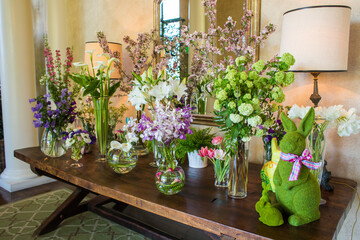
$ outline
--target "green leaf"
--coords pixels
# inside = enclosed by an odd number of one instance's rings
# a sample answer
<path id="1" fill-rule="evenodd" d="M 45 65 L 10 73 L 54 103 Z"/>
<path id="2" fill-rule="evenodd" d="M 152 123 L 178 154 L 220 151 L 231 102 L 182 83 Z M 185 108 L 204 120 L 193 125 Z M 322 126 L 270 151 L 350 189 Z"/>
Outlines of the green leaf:
<path id="1" fill-rule="evenodd" d="M 91 81 L 88 85 L 84 87 L 85 89 L 84 94 L 83 92 L 83 96 L 85 96 L 92 93 L 97 87 L 100 83 L 100 81 L 98 80 L 95 80 Z"/>
<path id="2" fill-rule="evenodd" d="M 226 120 L 226 126 L 230 128 L 232 126 L 232 122 L 229 116 Z"/>
<path id="3" fill-rule="evenodd" d="M 74 82 L 83 87 L 87 86 L 86 85 L 84 77 L 80 75 L 76 74 L 72 74 L 68 76 L 74 81 Z"/>
<path id="4" fill-rule="evenodd" d="M 119 89 L 120 84 L 121 84 L 119 80 L 118 82 L 117 82 L 110 87 L 109 89 L 108 96 L 112 96 L 116 91 L 118 87 Z"/>

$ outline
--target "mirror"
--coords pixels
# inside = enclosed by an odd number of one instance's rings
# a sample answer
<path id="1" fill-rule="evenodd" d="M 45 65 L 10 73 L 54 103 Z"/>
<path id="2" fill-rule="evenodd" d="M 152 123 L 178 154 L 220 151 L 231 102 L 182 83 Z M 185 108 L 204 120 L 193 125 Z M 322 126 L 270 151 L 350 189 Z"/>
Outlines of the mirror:
<path id="1" fill-rule="evenodd" d="M 164 30 L 164 25 L 180 26 L 181 25 L 187 25 L 191 34 L 195 31 L 202 32 L 207 32 L 209 25 L 207 16 L 205 16 L 205 9 L 201 5 L 202 0 L 154 0 L 154 28 L 158 34 L 156 38 L 160 39 L 160 35 Z M 260 27 L 260 8 L 261 0 L 217 0 L 216 13 L 216 24 L 222 27 L 230 15 L 235 21 L 239 23 L 242 17 L 244 11 L 244 7 L 252 11 L 254 16 L 253 17 L 251 23 L 250 35 L 258 35 Z M 206 101 L 207 101 L 205 114 L 194 114 L 194 124 L 212 126 L 217 126 L 213 119 L 214 115 L 213 110 L 214 97 L 209 96 Z M 185 65 L 189 66 L 193 53 L 191 48 L 189 48 L 186 55 L 182 57 L 180 65 Z M 256 58 L 258 58 L 259 50 L 256 48 Z M 169 14 L 166 10 L 173 12 Z M 180 77 L 182 75 L 180 69 Z"/>

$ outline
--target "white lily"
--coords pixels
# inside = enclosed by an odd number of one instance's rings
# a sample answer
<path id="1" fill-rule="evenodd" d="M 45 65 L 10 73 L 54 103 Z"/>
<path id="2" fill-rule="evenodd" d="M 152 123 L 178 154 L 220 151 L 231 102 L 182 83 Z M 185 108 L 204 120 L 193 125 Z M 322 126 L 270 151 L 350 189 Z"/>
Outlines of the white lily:
<path id="1" fill-rule="evenodd" d="M 111 140 L 110 146 L 110 150 L 117 149 L 121 149 L 121 143 L 120 143 L 117 141 L 113 140 L 112 142 Z"/>
<path id="2" fill-rule="evenodd" d="M 171 78 L 168 82 L 169 82 L 169 87 L 170 85 L 172 93 L 177 96 L 177 100 L 180 100 L 182 96 L 186 95 L 186 92 L 187 88 L 185 84 L 181 83 L 177 80 Z"/>
<path id="3" fill-rule="evenodd" d="M 87 65 L 87 64 L 79 62 L 75 62 L 74 61 L 73 66 L 78 67 L 88 66 Z"/>
<path id="4" fill-rule="evenodd" d="M 156 98 L 157 105 L 163 98 L 168 97 L 171 91 L 172 91 L 171 86 L 170 86 L 165 82 L 160 82 L 159 84 L 155 86 L 148 92 L 150 96 L 152 96 Z"/>
<path id="5" fill-rule="evenodd" d="M 146 104 L 147 102 L 142 92 L 138 87 L 134 87 L 132 91 L 131 91 L 128 96 L 128 100 L 134 107 L 135 105 L 136 110 L 140 111 L 141 109 L 141 105 Z"/>
<path id="6" fill-rule="evenodd" d="M 129 152 L 131 150 L 132 146 L 130 143 L 122 143 L 120 149 L 125 152 Z"/>

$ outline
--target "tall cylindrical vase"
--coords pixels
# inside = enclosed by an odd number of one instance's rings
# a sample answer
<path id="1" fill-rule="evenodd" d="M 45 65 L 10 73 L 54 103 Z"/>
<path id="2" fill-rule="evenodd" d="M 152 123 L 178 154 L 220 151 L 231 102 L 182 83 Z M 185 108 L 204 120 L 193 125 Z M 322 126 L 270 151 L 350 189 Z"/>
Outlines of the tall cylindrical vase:
<path id="1" fill-rule="evenodd" d="M 109 111 L 109 101 L 110 97 L 106 96 L 102 96 L 97 98 L 93 98 L 94 109 L 95 121 L 95 129 L 98 147 L 99 149 L 99 156 L 97 161 L 100 162 L 106 162 L 107 140 L 108 135 Z"/>
<path id="2" fill-rule="evenodd" d="M 326 137 L 327 133 L 326 129 L 328 125 L 328 122 L 324 120 L 320 119 L 316 119 L 312 130 L 308 136 L 306 140 L 306 145 L 310 152 L 312 157 L 311 161 L 316 162 L 322 163 L 321 164 L 319 168 L 315 170 L 310 169 L 310 172 L 314 175 L 320 185 L 321 183 L 324 166 L 326 147 Z"/>
<path id="3" fill-rule="evenodd" d="M 228 195 L 229 197 L 238 199 L 245 198 L 247 195 L 248 172 L 248 143 L 241 141 L 237 141 L 236 147 L 234 149 L 232 158 L 230 161 L 229 172 Z"/>

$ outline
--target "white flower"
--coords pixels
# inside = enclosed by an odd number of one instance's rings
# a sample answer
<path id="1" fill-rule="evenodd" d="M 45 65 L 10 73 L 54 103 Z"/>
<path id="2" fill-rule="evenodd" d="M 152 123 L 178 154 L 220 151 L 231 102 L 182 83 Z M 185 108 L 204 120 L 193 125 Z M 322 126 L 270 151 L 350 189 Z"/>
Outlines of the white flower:
<path id="1" fill-rule="evenodd" d="M 244 142 L 249 142 L 251 139 L 250 135 L 249 137 L 243 137 L 241 140 Z"/>
<path id="2" fill-rule="evenodd" d="M 132 91 L 129 93 L 128 98 L 128 102 L 129 100 L 134 107 L 135 105 L 136 110 L 139 111 L 141 110 L 141 105 L 146 104 L 147 102 L 142 92 L 138 87 L 134 87 Z"/>
<path id="3" fill-rule="evenodd" d="M 238 114 L 230 114 L 230 116 L 229 116 L 231 121 L 234 123 L 238 123 L 244 118 Z"/>
<path id="4" fill-rule="evenodd" d="M 129 143 L 122 143 L 120 147 L 121 150 L 125 152 L 129 152 L 132 147 L 133 146 Z"/>
<path id="5" fill-rule="evenodd" d="M 171 91 L 173 95 L 176 95 L 178 100 L 180 100 L 182 96 L 186 95 L 186 92 L 187 88 L 185 84 L 181 83 L 177 80 L 173 79 L 169 79 L 169 86 L 171 87 Z"/>
<path id="6" fill-rule="evenodd" d="M 97 57 L 101 57 L 102 56 L 106 57 L 107 61 L 108 59 L 109 61 L 110 57 L 109 53 L 103 53 L 101 54 L 97 54 Z"/>
<path id="7" fill-rule="evenodd" d="M 65 143 L 67 148 L 69 148 L 75 143 L 75 139 L 71 138 L 67 138 Z"/>
<path id="8" fill-rule="evenodd" d="M 223 160 L 225 159 L 225 155 L 226 153 L 221 149 L 216 149 L 214 153 L 214 158 L 216 159 Z"/>
<path id="9" fill-rule="evenodd" d="M 89 144 L 90 142 L 91 144 L 91 139 L 89 135 L 90 134 L 84 133 L 80 133 L 81 136 L 85 143 Z"/>
<path id="10" fill-rule="evenodd" d="M 255 127 L 261 124 L 262 122 L 262 121 L 261 117 L 257 115 L 257 116 L 252 117 L 248 119 L 248 124 L 253 127 Z"/>
<path id="11" fill-rule="evenodd" d="M 133 142 L 137 142 L 139 138 L 138 138 L 136 134 L 132 132 L 128 132 L 125 136 L 126 141 L 130 143 Z"/>
<path id="12" fill-rule="evenodd" d="M 156 98 L 156 102 L 158 103 L 163 99 L 166 97 L 168 97 L 172 89 L 171 89 L 170 85 L 169 85 L 165 82 L 161 82 L 155 86 L 148 92 L 150 96 L 152 96 Z"/>
<path id="13" fill-rule="evenodd" d="M 345 136 L 349 136 L 352 134 L 358 134 L 360 131 L 360 119 L 355 113 L 356 110 L 353 108 L 351 108 L 346 114 L 345 118 L 340 120 L 339 122 L 338 131 L 338 135 L 342 137 Z"/>
<path id="14" fill-rule="evenodd" d="M 80 67 L 87 66 L 87 64 L 79 62 L 75 62 L 72 64 L 76 67 Z"/>
<path id="15" fill-rule="evenodd" d="M 329 122 L 331 127 L 335 126 L 336 122 L 338 122 L 340 117 L 345 117 L 347 113 L 345 109 L 344 110 L 342 105 L 335 105 L 327 108 L 325 107 L 319 107 L 315 109 L 316 113 L 316 117 L 317 116 Z"/>
<path id="16" fill-rule="evenodd" d="M 118 142 L 118 141 L 112 140 L 114 141 L 111 141 L 110 145 L 110 149 L 121 149 L 121 143 Z"/>
<path id="17" fill-rule="evenodd" d="M 303 119 L 311 107 L 309 106 L 305 107 L 303 106 L 299 107 L 299 106 L 295 104 L 291 108 L 288 112 L 288 117 L 292 119 L 297 118 Z"/>
<path id="18" fill-rule="evenodd" d="M 95 50 L 96 49 L 93 49 L 89 50 L 84 51 L 89 54 L 91 56 L 92 56 Z"/>

